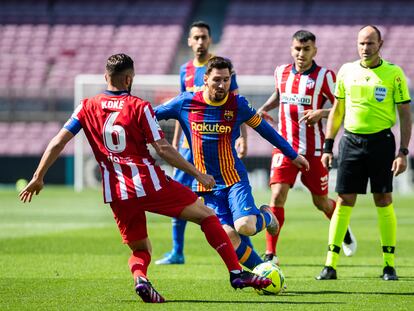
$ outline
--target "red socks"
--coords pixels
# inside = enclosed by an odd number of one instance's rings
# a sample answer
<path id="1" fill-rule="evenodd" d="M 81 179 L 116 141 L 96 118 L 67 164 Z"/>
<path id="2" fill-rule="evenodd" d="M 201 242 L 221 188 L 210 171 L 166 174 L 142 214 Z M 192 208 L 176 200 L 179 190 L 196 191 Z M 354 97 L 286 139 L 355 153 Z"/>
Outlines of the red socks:
<path id="1" fill-rule="evenodd" d="M 146 278 L 147 270 L 149 264 L 151 260 L 151 256 L 149 252 L 146 250 L 136 250 L 138 251 L 134 251 L 129 259 L 128 263 L 132 274 L 133 274 L 135 280 L 139 275 Z"/>
<path id="2" fill-rule="evenodd" d="M 210 216 L 201 221 L 201 229 L 204 233 L 208 242 L 219 254 L 223 260 L 227 267 L 229 271 L 236 270 L 243 270 L 239 263 L 237 256 L 229 238 L 224 230 L 221 225 L 217 216 Z"/>
<path id="3" fill-rule="evenodd" d="M 284 211 L 284 207 L 280 207 L 270 206 L 271 210 L 275 215 L 279 223 L 279 231 L 275 236 L 271 236 L 266 230 L 266 253 L 269 253 L 276 254 L 276 248 L 279 235 L 281 230 L 284 223 L 285 215 Z"/>

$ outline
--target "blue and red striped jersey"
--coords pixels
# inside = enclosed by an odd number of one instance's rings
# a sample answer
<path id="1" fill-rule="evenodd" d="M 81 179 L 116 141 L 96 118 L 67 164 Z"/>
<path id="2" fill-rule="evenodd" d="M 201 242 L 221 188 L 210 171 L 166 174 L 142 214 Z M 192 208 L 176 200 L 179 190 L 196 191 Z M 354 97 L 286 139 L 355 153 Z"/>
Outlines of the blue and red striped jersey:
<path id="1" fill-rule="evenodd" d="M 277 132 L 259 116 L 246 99 L 242 96 L 229 93 L 227 97 L 220 102 L 212 102 L 203 96 L 203 91 L 195 93 L 186 92 L 155 108 L 156 117 L 160 120 L 175 119 L 179 121 L 191 148 L 193 157 L 193 162 L 197 169 L 214 177 L 216 182 L 215 190 L 226 188 L 240 181 L 248 181 L 246 168 L 238 157 L 235 147 L 235 140 L 240 136 L 240 126 L 244 122 L 253 128 L 274 145 L 281 148 L 282 152 L 291 158 L 295 158 L 297 154 Z M 192 187 L 194 191 L 202 192 L 207 190 L 195 180 Z"/>

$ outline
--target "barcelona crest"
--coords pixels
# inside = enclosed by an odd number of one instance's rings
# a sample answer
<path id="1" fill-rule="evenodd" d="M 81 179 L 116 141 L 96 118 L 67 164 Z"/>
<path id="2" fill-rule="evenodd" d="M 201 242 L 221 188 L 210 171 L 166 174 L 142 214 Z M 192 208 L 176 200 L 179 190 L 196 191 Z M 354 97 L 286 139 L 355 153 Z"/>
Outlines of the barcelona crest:
<path id="1" fill-rule="evenodd" d="M 231 121 L 233 119 L 234 115 L 234 111 L 229 110 L 225 110 L 224 115 L 224 119 L 227 121 Z"/>

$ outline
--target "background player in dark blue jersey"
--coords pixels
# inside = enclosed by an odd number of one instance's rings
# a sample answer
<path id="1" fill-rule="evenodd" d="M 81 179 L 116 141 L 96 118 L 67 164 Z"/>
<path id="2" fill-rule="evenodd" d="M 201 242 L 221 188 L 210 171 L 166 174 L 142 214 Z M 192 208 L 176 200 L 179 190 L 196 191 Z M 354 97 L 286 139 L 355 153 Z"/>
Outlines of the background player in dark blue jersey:
<path id="1" fill-rule="evenodd" d="M 246 169 L 237 155 L 235 140 L 239 137 L 241 124 L 245 123 L 253 128 L 262 136 L 280 150 L 300 168 L 308 169 L 309 165 L 305 158 L 297 154 L 293 149 L 271 126 L 258 115 L 244 97 L 229 92 L 232 66 L 231 62 L 221 57 L 213 57 L 208 62 L 204 82 L 205 86 L 204 90 L 196 93 L 185 92 L 161 106 L 156 107 L 155 112 L 158 119 L 178 119 L 192 151 L 194 165 L 201 171 L 213 175 L 216 181 L 216 186 L 210 191 L 194 179 L 192 186 L 193 190 L 204 199 L 205 204 L 214 209 L 228 235 L 233 244 L 241 264 L 251 269 L 263 261 L 250 245 L 240 238 L 240 235 L 251 236 L 266 228 L 270 234 L 276 234 L 278 230 L 278 224 L 276 218 L 267 206 L 263 206 L 259 209 L 255 205 Z"/>
<path id="2" fill-rule="evenodd" d="M 195 21 L 190 27 L 188 39 L 188 45 L 192 50 L 194 58 L 183 64 L 180 68 L 180 88 L 181 92 L 193 92 L 202 91 L 204 84 L 204 75 L 206 71 L 206 64 L 213 54 L 209 52 L 209 48 L 212 42 L 210 27 L 208 24 L 202 21 Z M 176 218 L 172 218 L 172 250 L 164 255 L 164 257 L 156 261 L 155 264 L 183 264 L 185 260 L 184 257 L 184 237 L 187 221 Z M 172 144 L 186 160 L 192 163 L 192 157 L 190 148 L 188 143 L 177 120 L 175 127 L 174 136 Z M 247 143 L 246 126 L 242 125 L 242 134 L 236 141 L 236 147 L 239 157 L 245 156 L 247 149 Z M 181 170 L 175 169 L 173 179 L 190 188 L 194 178 Z M 231 77 L 230 91 L 237 94 L 238 88 L 235 72 Z"/>

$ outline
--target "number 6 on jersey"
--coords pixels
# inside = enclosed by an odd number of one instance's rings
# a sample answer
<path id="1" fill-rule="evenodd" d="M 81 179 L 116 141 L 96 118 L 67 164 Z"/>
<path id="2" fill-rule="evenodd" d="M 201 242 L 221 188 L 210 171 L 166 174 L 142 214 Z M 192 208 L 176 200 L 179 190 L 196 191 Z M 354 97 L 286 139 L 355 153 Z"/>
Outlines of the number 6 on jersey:
<path id="1" fill-rule="evenodd" d="M 105 121 L 103 130 L 103 134 L 104 142 L 106 149 L 112 152 L 117 153 L 124 151 L 126 147 L 126 143 L 125 130 L 122 126 L 118 125 L 114 125 L 115 121 L 118 116 L 120 112 L 112 112 Z"/>

